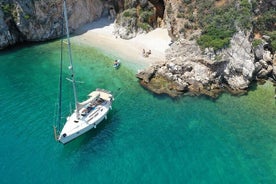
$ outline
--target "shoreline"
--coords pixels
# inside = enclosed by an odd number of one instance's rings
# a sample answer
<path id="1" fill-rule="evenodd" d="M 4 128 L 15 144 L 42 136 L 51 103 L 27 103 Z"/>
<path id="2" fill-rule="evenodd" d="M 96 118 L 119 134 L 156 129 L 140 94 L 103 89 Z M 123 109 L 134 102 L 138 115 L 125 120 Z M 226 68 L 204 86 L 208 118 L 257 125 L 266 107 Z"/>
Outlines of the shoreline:
<path id="1" fill-rule="evenodd" d="M 165 50 L 169 48 L 169 44 L 171 43 L 171 39 L 168 35 L 167 29 L 162 28 L 158 28 L 146 34 L 141 34 L 131 39 L 127 40 L 114 36 L 114 23 L 106 18 L 102 18 L 97 20 L 82 27 L 75 31 L 72 41 L 97 48 L 112 55 L 117 58 L 120 58 L 124 61 L 128 62 L 128 64 L 138 65 L 142 67 L 147 67 L 156 62 L 165 61 Z M 150 50 L 152 51 L 148 58 L 143 56 L 143 48 L 146 52 Z"/>

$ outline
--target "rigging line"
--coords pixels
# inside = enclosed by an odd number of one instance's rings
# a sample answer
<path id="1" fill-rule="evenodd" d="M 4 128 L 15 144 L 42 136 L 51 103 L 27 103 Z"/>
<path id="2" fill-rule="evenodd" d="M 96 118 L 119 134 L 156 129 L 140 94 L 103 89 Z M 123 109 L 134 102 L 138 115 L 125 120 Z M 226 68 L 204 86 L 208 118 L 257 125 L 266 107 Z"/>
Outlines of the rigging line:
<path id="1" fill-rule="evenodd" d="M 115 101 L 124 91 L 122 91 L 124 90 L 120 91 L 120 93 L 115 97 L 114 98 Z"/>
<path id="2" fill-rule="evenodd" d="M 58 132 L 60 132 L 61 125 L 61 121 L 62 107 L 62 74 L 63 58 L 63 39 L 61 39 L 60 42 L 60 67 L 59 84 L 59 94 L 58 111 Z M 61 23 L 61 27 L 62 35 L 63 37 L 64 32 L 64 28 L 63 26 L 64 22 L 62 17 Z"/>
<path id="3" fill-rule="evenodd" d="M 60 68 L 59 83 L 59 98 L 58 113 L 58 131 L 60 131 L 61 115 L 62 106 L 61 102 L 62 98 L 62 65 L 63 61 L 62 63 L 63 55 L 62 53 L 63 45 L 61 40 L 61 48 L 60 63 Z"/>
<path id="4" fill-rule="evenodd" d="M 68 81 L 73 82 L 73 80 L 69 78 L 66 78 Z M 82 81 L 74 81 L 77 83 L 85 83 Z"/>
<path id="5" fill-rule="evenodd" d="M 52 125 L 56 127 L 57 127 L 58 117 L 58 113 L 57 115 L 58 111 L 58 108 L 57 110 L 58 106 L 58 103 L 55 103 L 54 106 L 55 111 L 53 113 L 53 122 L 54 122 L 56 123 Z"/>

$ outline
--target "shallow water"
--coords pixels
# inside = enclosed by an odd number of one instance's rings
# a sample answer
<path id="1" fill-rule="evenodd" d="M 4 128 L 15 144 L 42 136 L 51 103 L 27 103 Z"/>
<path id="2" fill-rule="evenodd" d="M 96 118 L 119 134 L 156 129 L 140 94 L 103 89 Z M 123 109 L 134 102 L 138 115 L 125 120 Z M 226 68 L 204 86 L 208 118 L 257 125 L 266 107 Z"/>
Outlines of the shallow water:
<path id="1" fill-rule="evenodd" d="M 122 59 L 122 65 L 117 71 L 112 67 L 113 59 L 109 54 L 100 52 L 96 49 L 73 44 L 73 55 L 77 80 L 81 82 L 77 84 L 79 100 L 84 100 L 87 94 L 96 88 L 105 88 L 111 90 L 115 96 L 115 100 L 107 120 L 103 121 L 101 125 L 70 143 L 64 146 L 54 141 L 52 127 L 55 123 L 56 106 L 58 93 L 59 51 L 59 41 L 45 44 L 29 46 L 0 52 L 0 92 L 1 102 L 0 106 L 1 120 L 0 128 L 1 134 L 0 169 L 1 183 L 92 183 L 241 183 L 276 183 L 276 106 L 274 97 L 274 90 L 271 83 L 255 87 L 245 96 L 236 97 L 225 94 L 215 101 L 205 97 L 184 97 L 173 99 L 166 96 L 157 96 L 142 88 L 135 77 L 136 68 L 130 65 Z M 71 87 L 69 83 L 65 81 L 64 88 L 63 117 L 67 116 L 70 110 L 69 102 L 72 98 Z M 64 65 L 64 78 L 68 74 Z"/>

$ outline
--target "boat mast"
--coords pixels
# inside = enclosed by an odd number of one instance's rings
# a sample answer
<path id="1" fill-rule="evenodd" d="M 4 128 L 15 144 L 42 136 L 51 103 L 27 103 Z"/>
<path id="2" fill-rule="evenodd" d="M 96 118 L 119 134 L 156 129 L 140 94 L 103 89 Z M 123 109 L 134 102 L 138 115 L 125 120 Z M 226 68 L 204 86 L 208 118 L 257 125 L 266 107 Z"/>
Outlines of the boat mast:
<path id="1" fill-rule="evenodd" d="M 63 57 L 63 41 L 61 40 L 60 48 L 61 52 L 60 59 L 60 67 L 59 82 L 59 96 L 58 111 L 58 133 L 60 133 L 61 116 L 62 110 L 62 102 L 61 104 L 62 100 L 62 73 Z"/>
<path id="2" fill-rule="evenodd" d="M 71 50 L 71 46 L 69 33 L 68 22 L 67 11 L 66 4 L 66 0 L 64 0 L 63 3 L 64 15 L 66 26 L 66 33 L 67 37 L 68 47 L 69 54 L 70 64 L 69 68 L 71 72 L 71 76 L 73 88 L 74 97 L 76 113 L 76 117 L 79 118 L 78 106 L 77 104 L 78 102 L 76 88 L 76 83 L 74 75 L 73 64 Z"/>

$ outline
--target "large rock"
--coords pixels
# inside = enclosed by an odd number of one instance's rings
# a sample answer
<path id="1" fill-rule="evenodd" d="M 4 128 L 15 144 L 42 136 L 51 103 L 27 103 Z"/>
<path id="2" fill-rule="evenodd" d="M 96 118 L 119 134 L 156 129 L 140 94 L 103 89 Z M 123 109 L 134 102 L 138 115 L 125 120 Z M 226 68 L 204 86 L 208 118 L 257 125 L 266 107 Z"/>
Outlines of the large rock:
<path id="1" fill-rule="evenodd" d="M 14 27 L 16 27 L 12 23 L 10 19 L 5 20 L 4 18 L 4 14 L 1 8 L 0 10 L 0 49 L 8 45 L 12 45 L 16 43 L 18 39 L 18 35 L 16 31 L 14 31 Z"/>
<path id="2" fill-rule="evenodd" d="M 272 67 L 273 66 L 272 76 L 275 81 L 276 81 L 276 54 L 274 54 L 272 63 L 273 63 Z"/>
<path id="3" fill-rule="evenodd" d="M 61 36 L 64 34 L 63 27 L 62 1 L 51 0 L 49 1 L 40 0 L 32 1 L 21 0 L 17 0 L 10 4 L 8 2 L 4 2 L 4 5 L 0 7 L 9 6 L 8 11 L 6 7 L 5 14 L 0 8 L 0 49 L 8 46 L 20 41 L 42 41 L 56 38 Z M 67 6 L 69 22 L 69 27 L 71 31 L 76 29 L 79 27 L 100 17 L 102 13 L 104 8 L 102 0 L 85 0 L 79 1 L 71 0 L 67 0 Z"/>
<path id="4" fill-rule="evenodd" d="M 273 57 L 270 51 L 269 50 L 265 50 L 263 54 L 263 60 L 268 63 L 271 64 L 272 64 L 272 61 Z"/>
<path id="5" fill-rule="evenodd" d="M 251 44 L 249 41 L 249 34 L 244 34 L 244 32 L 240 31 L 234 35 L 231 40 L 229 48 L 222 51 L 222 55 L 223 53 L 228 59 L 229 57 L 229 63 L 226 68 L 224 72 L 224 78 L 228 83 L 231 88 L 236 90 L 249 88 L 248 87 L 253 77 L 253 74 L 255 70 L 254 61 L 254 56 L 250 53 L 251 48 Z"/>
<path id="6" fill-rule="evenodd" d="M 120 37 L 121 38 L 126 39 L 130 39 L 136 36 L 137 32 L 137 25 L 138 17 L 134 14 L 130 16 L 126 16 L 124 15 L 129 13 L 124 13 L 119 14 L 117 18 L 115 23 L 116 23 L 114 27 L 115 30 L 114 31 L 115 35 Z M 134 10 L 125 10 L 130 12 L 131 13 L 133 11 L 137 11 L 133 9 Z"/>
<path id="7" fill-rule="evenodd" d="M 275 81 L 276 81 L 276 65 L 273 66 L 272 76 Z"/>
<path id="8" fill-rule="evenodd" d="M 155 68 L 151 67 L 147 69 L 139 72 L 138 73 L 136 76 L 138 78 L 146 82 L 147 83 L 149 83 L 153 75 L 155 74 L 156 70 Z"/>
<path id="9" fill-rule="evenodd" d="M 138 34 L 140 34 L 148 32 L 152 30 L 157 27 L 157 20 L 158 14 L 161 11 L 157 11 L 159 5 L 165 4 L 164 3 L 160 1 L 139 0 L 126 0 L 125 3 L 124 9 L 120 11 L 115 22 L 114 31 L 115 35 L 120 37 L 124 39 L 130 39 L 134 37 Z M 153 2 L 154 4 L 150 3 Z M 161 13 L 163 14 L 162 10 Z"/>
<path id="10" fill-rule="evenodd" d="M 255 59 L 256 58 L 258 60 L 263 59 L 263 57 L 265 49 L 264 48 L 269 44 L 267 42 L 263 41 L 263 42 L 254 48 Z"/>

